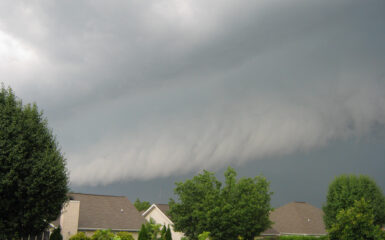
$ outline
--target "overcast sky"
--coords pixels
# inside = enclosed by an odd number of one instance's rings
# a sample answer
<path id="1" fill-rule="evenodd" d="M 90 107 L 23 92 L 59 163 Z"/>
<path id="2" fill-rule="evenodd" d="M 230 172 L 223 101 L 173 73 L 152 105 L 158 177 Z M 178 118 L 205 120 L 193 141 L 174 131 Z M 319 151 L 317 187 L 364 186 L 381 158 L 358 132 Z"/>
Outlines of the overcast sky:
<path id="1" fill-rule="evenodd" d="M 153 202 L 165 202 L 171 197 L 174 181 L 183 181 L 204 169 L 217 172 L 220 179 L 225 168 L 231 164 L 241 176 L 253 176 L 262 174 L 268 178 L 274 191 L 273 204 L 278 205 L 297 200 L 307 201 L 319 207 L 324 202 L 327 186 L 334 176 L 343 173 L 367 174 L 374 178 L 381 187 L 385 187 L 385 0 L 292 0 L 288 1 L 270 0 L 251 1 L 196 0 L 48 1 L 0 1 L 0 81 L 11 87 L 24 103 L 35 102 L 43 110 L 67 160 L 72 190 L 106 194 L 127 195 L 132 201 L 137 197 Z"/>

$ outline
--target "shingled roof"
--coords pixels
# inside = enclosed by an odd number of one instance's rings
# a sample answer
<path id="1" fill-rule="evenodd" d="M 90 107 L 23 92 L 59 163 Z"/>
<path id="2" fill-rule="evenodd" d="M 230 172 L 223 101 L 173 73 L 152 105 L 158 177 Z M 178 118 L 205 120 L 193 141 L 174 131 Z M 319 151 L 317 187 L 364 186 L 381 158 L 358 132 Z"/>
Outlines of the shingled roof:
<path id="1" fill-rule="evenodd" d="M 323 211 L 320 209 L 309 204 L 305 202 L 292 202 L 272 211 L 270 215 L 270 220 L 274 222 L 272 228 L 265 231 L 262 235 L 325 235 L 326 233 L 325 226 L 323 222 Z"/>
<path id="2" fill-rule="evenodd" d="M 115 230 L 138 231 L 145 220 L 130 201 L 124 196 L 116 196 L 100 195 L 76 193 L 70 193 L 69 195 L 72 200 L 80 201 L 79 219 L 78 228 L 80 230 L 109 229 Z"/>

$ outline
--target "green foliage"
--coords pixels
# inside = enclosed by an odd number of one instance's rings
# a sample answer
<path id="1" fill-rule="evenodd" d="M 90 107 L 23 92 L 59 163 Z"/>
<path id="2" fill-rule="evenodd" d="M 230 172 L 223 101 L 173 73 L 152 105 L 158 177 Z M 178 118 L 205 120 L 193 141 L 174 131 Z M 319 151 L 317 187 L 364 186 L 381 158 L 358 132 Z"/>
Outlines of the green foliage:
<path id="1" fill-rule="evenodd" d="M 334 181 L 329 185 L 329 189 L 327 195 L 327 203 L 323 206 L 324 216 L 324 221 L 327 229 L 331 229 L 333 225 L 338 224 L 337 215 L 342 209 L 346 211 L 354 205 L 355 201 L 359 201 L 363 198 L 367 201 L 368 207 L 373 212 L 374 216 L 373 224 L 378 225 L 383 225 L 385 222 L 385 198 L 380 189 L 375 182 L 375 181 L 367 176 L 343 175 L 334 179 Z"/>
<path id="2" fill-rule="evenodd" d="M 167 228 L 164 224 L 163 226 L 160 233 L 162 238 L 166 238 L 165 237 L 167 231 Z"/>
<path id="3" fill-rule="evenodd" d="M 170 228 L 160 224 L 156 224 L 154 220 L 150 218 L 150 221 L 143 224 L 139 233 L 138 240 L 172 240 L 172 237 Z"/>
<path id="4" fill-rule="evenodd" d="M 328 240 L 328 236 L 281 236 L 277 239 L 282 240 Z"/>
<path id="5" fill-rule="evenodd" d="M 134 205 L 138 211 L 148 210 L 147 209 L 152 205 L 147 201 L 142 201 L 142 203 L 138 197 L 134 203 Z"/>
<path id="6" fill-rule="evenodd" d="M 269 184 L 264 177 L 246 178 L 236 179 L 236 172 L 230 166 L 225 173 L 225 177 L 226 185 L 222 188 L 222 184 L 217 180 L 213 173 L 206 171 L 184 182 L 176 183 L 175 194 L 180 198 L 178 202 L 172 199 L 170 201 L 170 214 L 173 220 L 175 230 L 183 232 L 190 239 L 198 239 L 198 235 L 203 232 L 209 231 L 212 239 L 236 239 L 240 236 L 247 240 L 253 239 L 270 226 L 269 213 L 271 209 L 270 204 L 270 199 Z"/>
<path id="7" fill-rule="evenodd" d="M 372 207 L 369 204 L 363 197 L 360 201 L 355 201 L 352 207 L 345 209 L 341 209 L 337 215 L 337 220 L 332 226 L 329 230 L 330 239 L 347 240 L 377 240 L 381 238 L 381 232 L 380 226 L 374 224 L 374 216 Z"/>
<path id="8" fill-rule="evenodd" d="M 210 232 L 204 232 L 198 235 L 198 240 L 209 240 L 210 238 Z"/>
<path id="9" fill-rule="evenodd" d="M 170 227 L 168 227 L 165 234 L 163 239 L 166 240 L 172 240 L 172 236 Z"/>
<path id="10" fill-rule="evenodd" d="M 115 235 L 121 239 L 119 240 L 134 240 L 133 236 L 129 233 L 127 232 L 119 232 Z"/>
<path id="11" fill-rule="evenodd" d="M 67 199 L 68 185 L 67 171 L 65 165 L 65 160 L 51 131 L 48 127 L 46 120 L 35 104 L 24 105 L 16 97 L 11 89 L 6 89 L 2 86 L 0 92 L 0 217 L 0 239 L 17 239 L 31 235 L 37 235 L 47 228 L 49 223 L 55 220 L 60 213 L 62 206 Z"/>
<path id="12" fill-rule="evenodd" d="M 78 232 L 78 233 L 70 237 L 69 240 L 90 240 L 92 239 L 87 236 L 86 235 L 84 232 Z"/>
<path id="13" fill-rule="evenodd" d="M 100 230 L 94 231 L 96 232 L 92 235 L 91 240 L 114 240 L 115 235 L 110 231 L 112 230 L 106 229 L 102 230 Z"/>
<path id="14" fill-rule="evenodd" d="M 51 234 L 49 239 L 52 240 L 62 240 L 63 238 L 61 234 L 61 230 L 60 225 L 57 229 L 56 227 Z"/>
<path id="15" fill-rule="evenodd" d="M 139 230 L 138 240 L 151 240 L 150 234 L 148 233 L 147 228 L 145 224 L 142 224 L 140 231 Z"/>

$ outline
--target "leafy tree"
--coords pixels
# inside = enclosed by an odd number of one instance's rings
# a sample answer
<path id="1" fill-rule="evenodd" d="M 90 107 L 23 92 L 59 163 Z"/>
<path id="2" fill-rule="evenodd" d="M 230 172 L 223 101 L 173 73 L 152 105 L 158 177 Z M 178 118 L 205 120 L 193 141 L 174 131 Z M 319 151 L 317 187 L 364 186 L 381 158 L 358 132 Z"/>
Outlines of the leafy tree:
<path id="1" fill-rule="evenodd" d="M 96 232 L 92 235 L 91 240 L 114 240 L 115 235 L 110 231 L 112 230 L 106 229 L 102 229 L 104 230 L 100 230 L 94 231 Z"/>
<path id="2" fill-rule="evenodd" d="M 374 215 L 373 210 L 367 201 L 363 198 L 358 201 L 356 199 L 352 207 L 345 209 L 341 209 L 338 213 L 336 217 L 337 220 L 332 226 L 329 230 L 330 239 L 347 240 L 375 240 L 384 239 L 381 235 L 383 234 L 379 226 L 374 224 Z"/>
<path id="3" fill-rule="evenodd" d="M 146 210 L 152 205 L 147 201 L 140 201 L 140 200 L 138 197 L 134 203 L 134 205 L 138 211 L 141 211 Z"/>
<path id="4" fill-rule="evenodd" d="M 269 184 L 264 177 L 259 176 L 254 178 L 242 178 L 237 181 L 235 170 L 229 167 L 225 173 L 225 181 L 226 185 L 223 188 L 222 185 L 211 172 L 205 171 L 192 179 L 184 182 L 176 183 L 175 194 L 180 198 L 178 202 L 172 199 L 170 201 L 170 214 L 173 220 L 175 230 L 182 232 L 191 239 L 198 239 L 198 235 L 203 232 L 208 231 L 212 239 L 236 239 L 240 236 L 247 240 L 252 239 L 257 236 L 271 225 L 269 218 L 271 192 L 269 192 Z"/>
<path id="5" fill-rule="evenodd" d="M 354 205 L 355 201 L 360 201 L 363 197 L 374 215 L 374 219 L 373 224 L 382 226 L 385 222 L 385 198 L 377 184 L 369 176 L 342 175 L 335 178 L 333 182 L 329 186 L 326 203 L 323 207 L 324 214 L 324 221 L 327 229 L 331 229 L 333 225 L 338 224 L 337 215 L 342 209 L 346 211 Z"/>
<path id="6" fill-rule="evenodd" d="M 69 240 L 91 240 L 91 238 L 87 236 L 84 232 L 78 232 L 78 233 L 70 237 Z"/>
<path id="7" fill-rule="evenodd" d="M 16 97 L 11 89 L 6 89 L 2 86 L 0 92 L 0 217 L 0 239 L 8 239 L 25 237 L 29 235 L 37 235 L 47 228 L 49 223 L 57 218 L 67 197 L 68 187 L 68 178 L 65 164 L 65 160 L 51 131 L 48 127 L 46 120 L 35 104 L 23 105 L 21 100 Z"/>
<path id="8" fill-rule="evenodd" d="M 59 225 L 58 228 L 55 228 L 50 236 L 50 238 L 48 239 L 53 240 L 62 240 L 63 238 L 61 234 L 61 229 Z"/>

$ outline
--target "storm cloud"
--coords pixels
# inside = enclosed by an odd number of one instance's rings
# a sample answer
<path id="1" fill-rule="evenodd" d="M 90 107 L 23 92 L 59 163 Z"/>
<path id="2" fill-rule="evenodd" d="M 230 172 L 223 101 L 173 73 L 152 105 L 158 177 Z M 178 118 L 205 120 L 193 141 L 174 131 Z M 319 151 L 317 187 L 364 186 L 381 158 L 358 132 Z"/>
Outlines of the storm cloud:
<path id="1" fill-rule="evenodd" d="M 25 103 L 33 101 L 43 110 L 65 153 L 73 184 L 82 185 L 108 184 L 125 180 L 150 179 L 186 174 L 204 169 L 215 170 L 231 164 L 240 166 L 263 158 L 310 151 L 327 146 L 331 141 L 365 137 L 385 125 L 385 1 L 377 1 L 234 1 L 172 0 L 136 1 L 110 1 L 60 1 L 24 2 L 4 1 L 0 2 L 0 73 L 4 83 L 11 86 Z"/>

